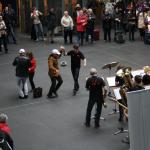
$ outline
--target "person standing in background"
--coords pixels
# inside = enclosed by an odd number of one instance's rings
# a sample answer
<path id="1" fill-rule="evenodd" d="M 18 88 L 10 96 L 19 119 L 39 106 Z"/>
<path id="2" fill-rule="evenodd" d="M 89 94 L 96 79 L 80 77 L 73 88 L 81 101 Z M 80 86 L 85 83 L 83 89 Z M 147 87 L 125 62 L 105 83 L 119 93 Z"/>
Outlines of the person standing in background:
<path id="1" fill-rule="evenodd" d="M 77 41 L 79 45 L 83 45 L 84 35 L 84 34 L 86 30 L 87 20 L 87 18 L 88 20 L 87 15 L 84 14 L 82 9 L 81 11 L 80 9 L 79 14 L 79 16 L 77 18 Z"/>
<path id="2" fill-rule="evenodd" d="M 57 21 L 56 23 L 57 19 L 56 14 L 55 15 L 54 8 L 51 8 L 47 16 L 46 17 L 47 27 L 48 31 L 47 36 L 49 42 L 49 39 L 51 43 L 54 43 L 54 32 L 56 25 Z"/>
<path id="3" fill-rule="evenodd" d="M 139 12 L 138 19 L 138 27 L 140 34 L 140 39 L 143 41 L 145 34 L 145 22 L 144 24 L 145 17 L 144 19 L 144 14 L 142 11 L 140 14 Z"/>
<path id="4" fill-rule="evenodd" d="M 88 43 L 89 39 L 89 35 L 91 39 L 91 43 L 93 43 L 94 29 L 95 20 L 95 16 L 92 10 L 93 9 L 89 9 L 87 10 L 88 16 L 87 24 L 86 31 L 86 40 Z"/>
<path id="5" fill-rule="evenodd" d="M 31 18 L 33 21 L 33 26 L 35 31 L 36 37 L 36 41 L 39 41 L 40 35 L 41 33 L 42 39 L 44 42 L 44 38 L 43 27 L 39 17 L 43 15 L 40 11 L 35 8 L 37 7 L 33 7 L 33 11 L 31 13 Z"/>
<path id="6" fill-rule="evenodd" d="M 13 40 L 13 43 L 16 44 L 17 44 L 16 37 L 14 30 L 16 23 L 16 16 L 14 10 L 12 9 L 10 3 L 9 5 L 5 7 L 3 14 L 3 16 L 7 29 L 7 39 L 9 43 L 9 36 L 11 36 Z"/>
<path id="7" fill-rule="evenodd" d="M 4 21 L 3 20 L 2 16 L 0 16 L 0 53 L 1 51 L 1 45 L 3 44 L 4 45 L 5 53 L 8 53 L 7 42 L 7 34 L 6 30 L 7 28 Z"/>
<path id="8" fill-rule="evenodd" d="M 104 37 L 104 41 L 107 42 L 107 41 L 111 42 L 111 29 L 112 19 L 108 11 L 105 11 L 105 13 L 103 17 L 103 25 Z"/>
<path id="9" fill-rule="evenodd" d="M 68 11 L 64 11 L 64 15 L 61 20 L 61 25 L 63 26 L 64 30 L 64 44 L 67 44 L 67 38 L 69 34 L 70 44 L 72 44 L 72 36 L 73 32 L 72 34 L 73 30 L 73 25 L 74 27 L 73 21 L 71 17 L 70 15 L 69 17 Z"/>

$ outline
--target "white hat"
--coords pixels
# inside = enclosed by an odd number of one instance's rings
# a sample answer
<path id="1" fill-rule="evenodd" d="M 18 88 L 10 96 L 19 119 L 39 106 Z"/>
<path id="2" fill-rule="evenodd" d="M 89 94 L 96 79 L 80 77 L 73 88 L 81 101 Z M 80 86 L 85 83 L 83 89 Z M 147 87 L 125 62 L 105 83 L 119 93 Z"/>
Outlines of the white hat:
<path id="1" fill-rule="evenodd" d="M 19 54 L 25 53 L 25 49 L 20 49 L 19 52 Z"/>
<path id="2" fill-rule="evenodd" d="M 97 74 L 97 70 L 95 68 L 91 68 L 90 71 L 90 75 L 94 75 Z"/>
<path id="3" fill-rule="evenodd" d="M 55 54 L 60 55 L 60 53 L 57 49 L 53 49 L 52 52 L 52 54 Z"/>

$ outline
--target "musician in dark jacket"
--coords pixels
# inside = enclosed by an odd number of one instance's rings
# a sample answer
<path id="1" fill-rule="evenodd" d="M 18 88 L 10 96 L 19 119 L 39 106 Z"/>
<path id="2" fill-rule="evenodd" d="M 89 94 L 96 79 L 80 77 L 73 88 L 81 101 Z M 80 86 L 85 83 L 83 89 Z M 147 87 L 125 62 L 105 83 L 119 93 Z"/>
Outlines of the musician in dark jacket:
<path id="1" fill-rule="evenodd" d="M 104 39 L 104 41 L 110 40 L 108 41 L 111 42 L 111 30 L 112 18 L 108 11 L 105 11 L 105 15 L 104 13 L 102 24 L 103 22 Z"/>
<path id="2" fill-rule="evenodd" d="M 97 75 L 97 70 L 94 68 L 93 67 L 90 71 L 90 73 L 91 77 L 88 78 L 86 82 L 86 89 L 89 90 L 89 99 L 87 108 L 86 117 L 85 125 L 86 127 L 90 127 L 91 113 L 93 107 L 96 103 L 97 107 L 95 117 L 95 128 L 99 128 L 99 122 L 101 114 L 102 106 L 102 105 L 106 106 L 104 102 L 104 97 L 105 97 L 107 92 L 105 87 L 105 83 L 103 79 Z"/>
<path id="3" fill-rule="evenodd" d="M 136 75 L 134 78 L 133 86 L 131 88 L 130 87 L 128 91 L 135 91 L 145 89 L 142 84 L 142 77 L 140 75 Z"/>
<path id="4" fill-rule="evenodd" d="M 19 56 L 18 56 L 14 59 L 13 66 L 16 66 L 16 73 L 17 81 L 19 92 L 19 98 L 21 99 L 28 98 L 28 88 L 27 81 L 29 74 L 29 72 L 28 71 L 31 65 L 30 61 L 28 57 L 26 57 L 26 54 L 24 49 L 20 49 L 19 52 Z"/>

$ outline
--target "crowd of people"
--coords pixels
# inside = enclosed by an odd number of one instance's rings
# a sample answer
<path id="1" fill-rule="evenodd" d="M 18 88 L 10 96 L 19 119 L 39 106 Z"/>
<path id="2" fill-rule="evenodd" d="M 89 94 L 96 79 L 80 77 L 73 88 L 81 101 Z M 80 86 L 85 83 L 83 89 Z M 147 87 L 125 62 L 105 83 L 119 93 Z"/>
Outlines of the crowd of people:
<path id="1" fill-rule="evenodd" d="M 15 28 L 17 23 L 17 18 L 15 12 L 12 8 L 10 4 L 7 6 L 6 6 L 4 10 L 2 11 L 4 12 L 0 12 L 0 52 L 2 51 L 2 47 L 4 47 L 5 53 L 8 53 L 8 48 L 7 44 L 11 42 L 11 40 L 14 44 L 18 44 L 17 43 L 15 32 Z"/>
<path id="2" fill-rule="evenodd" d="M 77 44 L 83 45 L 84 41 L 88 42 L 90 38 L 91 41 L 89 42 L 93 43 L 94 39 L 95 20 L 97 19 L 101 19 L 103 32 L 104 32 L 104 41 L 108 41 L 111 42 L 112 40 L 112 28 L 114 31 L 114 41 L 116 41 L 118 37 L 118 33 L 125 34 L 129 31 L 129 38 L 130 42 L 135 40 L 135 35 L 136 29 L 139 29 L 140 36 L 141 40 L 144 40 L 145 32 L 148 33 L 150 32 L 149 20 L 150 14 L 149 9 L 150 11 L 150 5 L 144 1 L 138 1 L 135 5 L 135 2 L 132 2 L 125 6 L 124 2 L 119 0 L 115 3 L 109 2 L 109 1 L 104 4 L 103 13 L 102 17 L 96 18 L 95 12 L 94 10 L 94 13 L 92 8 L 81 7 L 80 4 L 77 4 L 73 13 L 74 14 L 69 14 L 68 10 L 64 11 L 64 14 L 60 20 L 64 34 L 63 32 L 64 38 L 64 44 L 67 44 L 67 38 L 69 35 L 69 40 L 70 44 L 75 43 L 79 43 Z M 50 38 L 51 43 L 54 43 L 54 31 L 56 27 L 56 19 L 57 19 L 54 8 L 51 8 L 47 15 L 43 18 L 46 18 L 44 19 L 46 23 L 48 31 L 47 37 Z M 41 35 L 41 39 L 43 40 L 43 32 L 42 23 L 40 20 L 40 16 L 43 15 L 41 12 L 34 7 L 32 12 L 31 15 L 33 22 L 34 29 L 36 34 L 35 34 L 37 38 L 33 38 L 38 41 L 39 40 L 38 36 Z M 77 35 L 77 40 L 73 42 L 73 35 Z"/>
<path id="3" fill-rule="evenodd" d="M 145 34 L 150 32 L 150 24 L 149 26 L 150 18 L 150 6 L 148 2 L 144 1 L 138 1 L 135 5 L 135 2 L 132 2 L 125 6 L 124 2 L 120 0 L 116 2 L 109 2 L 104 3 L 103 13 L 102 17 L 96 18 L 95 10 L 89 7 L 81 7 L 80 4 L 77 4 L 73 13 L 74 14 L 69 14 L 68 10 L 65 10 L 63 16 L 58 20 L 56 13 L 54 8 L 50 8 L 47 14 L 45 15 L 41 12 L 35 7 L 32 8 L 31 15 L 32 24 L 31 33 L 31 39 L 37 41 L 41 40 L 42 41 L 46 40 L 45 35 L 43 28 L 43 24 L 46 25 L 47 30 L 46 35 L 49 42 L 54 43 L 55 28 L 57 27 L 57 22 L 61 23 L 64 39 L 64 44 L 68 44 L 68 35 L 70 44 L 74 43 L 78 43 L 79 45 L 83 45 L 84 41 L 93 43 L 95 36 L 96 36 L 94 32 L 96 19 L 101 19 L 102 24 L 102 28 L 104 33 L 104 41 L 112 42 L 112 37 L 114 35 L 113 39 L 117 42 L 122 39 L 122 44 L 124 40 L 123 35 L 129 32 L 129 41 L 135 41 L 135 35 L 136 29 L 139 29 L 139 32 L 141 40 L 144 40 Z M 12 39 L 12 41 L 15 45 L 17 42 L 14 30 L 17 23 L 17 18 L 15 12 L 9 4 L 0 14 L 0 52 L 3 46 L 6 54 L 8 51 L 8 47 L 7 45 L 10 41 L 10 36 Z M 74 35 L 77 37 L 75 41 L 72 40 Z M 112 35 L 112 29 L 114 30 L 114 34 Z"/>

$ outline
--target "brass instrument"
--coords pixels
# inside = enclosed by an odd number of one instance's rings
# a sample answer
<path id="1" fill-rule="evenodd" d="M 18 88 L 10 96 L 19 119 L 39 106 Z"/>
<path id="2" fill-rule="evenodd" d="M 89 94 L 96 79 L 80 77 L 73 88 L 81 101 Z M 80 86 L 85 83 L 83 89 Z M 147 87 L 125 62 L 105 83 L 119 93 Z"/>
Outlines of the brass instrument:
<path id="1" fill-rule="evenodd" d="M 123 78 L 124 80 L 124 84 L 121 86 L 119 91 L 122 99 L 125 106 L 127 106 L 127 101 L 126 92 L 132 87 L 133 87 L 132 75 L 131 72 L 132 68 L 130 67 L 126 67 L 124 68 L 119 70 L 116 74 L 118 76 Z"/>

